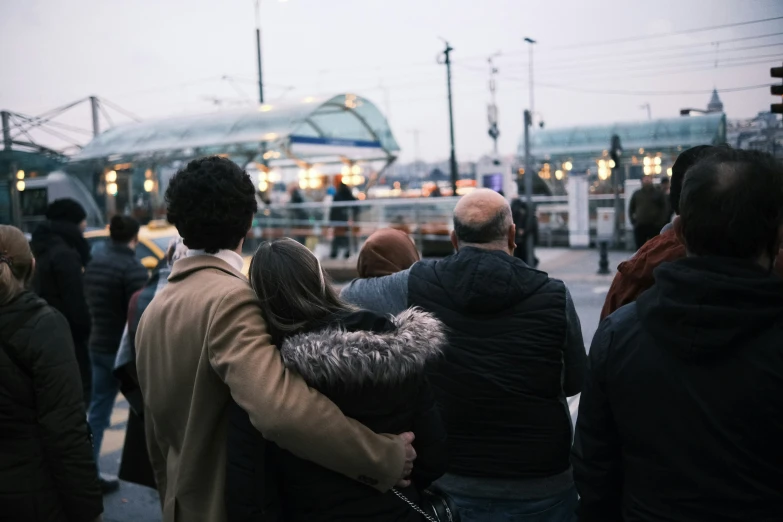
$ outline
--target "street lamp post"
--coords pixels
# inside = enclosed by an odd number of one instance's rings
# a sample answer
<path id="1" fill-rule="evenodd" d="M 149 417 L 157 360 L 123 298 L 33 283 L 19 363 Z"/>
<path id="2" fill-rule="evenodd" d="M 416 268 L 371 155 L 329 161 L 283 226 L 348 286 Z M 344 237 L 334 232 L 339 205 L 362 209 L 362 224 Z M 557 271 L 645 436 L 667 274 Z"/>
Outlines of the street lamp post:
<path id="1" fill-rule="evenodd" d="M 256 39 L 257 61 L 258 77 L 259 99 L 260 104 L 264 104 L 264 92 L 263 85 L 262 64 L 261 45 L 260 0 L 255 0 L 256 30 Z M 282 3 L 289 1 L 287 0 L 277 0 Z"/>

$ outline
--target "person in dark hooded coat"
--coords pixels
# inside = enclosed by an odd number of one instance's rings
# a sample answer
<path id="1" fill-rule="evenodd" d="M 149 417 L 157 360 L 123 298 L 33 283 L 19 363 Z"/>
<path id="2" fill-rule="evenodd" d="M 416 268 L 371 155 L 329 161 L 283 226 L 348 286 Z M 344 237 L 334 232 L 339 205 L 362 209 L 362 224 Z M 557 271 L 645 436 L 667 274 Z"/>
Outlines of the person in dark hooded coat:
<path id="1" fill-rule="evenodd" d="M 350 307 L 342 302 L 331 287 L 316 257 L 305 247 L 289 238 L 263 244 L 256 253 L 250 266 L 250 281 L 261 302 L 262 310 L 274 342 L 279 346 L 284 364 L 301 375 L 309 385 L 329 397 L 344 413 L 378 433 L 398 433 L 413 431 L 416 437 L 413 444 L 417 454 L 410 485 L 398 491 L 413 503 L 420 501 L 421 492 L 445 472 L 447 465 L 445 434 L 424 370 L 439 357 L 445 338 L 442 324 L 430 314 L 412 308 L 390 318 Z M 247 413 L 234 403 L 229 414 L 225 500 L 229 522 L 272 521 L 301 521 L 316 522 L 356 520 L 419 522 L 420 515 L 393 492 L 381 493 L 370 487 L 374 481 L 365 477 L 355 481 L 308 461 L 265 441 L 251 424 Z"/>
<path id="2" fill-rule="evenodd" d="M 719 150 L 698 162 L 686 174 L 680 202 L 680 231 L 687 253 L 685 258 L 661 264 L 654 272 L 655 285 L 633 302 L 612 313 L 599 327 L 589 353 L 590 369 L 581 398 L 572 458 L 576 483 L 581 499 L 578 511 L 579 521 L 712 522 L 745 521 L 770 522 L 783 520 L 783 333 L 783 279 L 772 270 L 783 236 L 783 166 L 770 156 L 755 152 Z"/>
<path id="3" fill-rule="evenodd" d="M 82 235 L 86 225 L 86 213 L 79 203 L 71 199 L 58 199 L 49 205 L 46 214 L 47 221 L 40 224 L 33 233 L 31 245 L 36 261 L 36 269 L 32 284 L 33 291 L 65 316 L 69 324 L 81 377 L 85 407 L 89 406 L 91 395 L 91 365 L 89 356 L 88 345 L 91 329 L 91 318 L 85 296 L 83 276 L 84 269 L 90 260 L 90 247 Z"/>
<path id="4" fill-rule="evenodd" d="M 0 519 L 4 522 L 89 522 L 100 519 L 103 507 L 85 414 L 79 371 L 67 322 L 62 314 L 26 288 L 33 274 L 35 263 L 26 238 L 18 228 L 0 224 Z"/>

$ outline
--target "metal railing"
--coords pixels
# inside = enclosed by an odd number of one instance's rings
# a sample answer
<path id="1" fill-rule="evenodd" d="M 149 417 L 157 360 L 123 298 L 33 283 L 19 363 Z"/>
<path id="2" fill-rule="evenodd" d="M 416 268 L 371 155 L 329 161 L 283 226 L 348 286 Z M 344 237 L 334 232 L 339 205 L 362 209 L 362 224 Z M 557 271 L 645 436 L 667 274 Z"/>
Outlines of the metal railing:
<path id="1" fill-rule="evenodd" d="M 440 198 L 415 198 L 379 199 L 345 202 L 330 201 L 281 205 L 269 205 L 260 210 L 256 217 L 251 234 L 256 241 L 292 236 L 314 249 L 319 244 L 333 244 L 336 238 L 348 238 L 336 240 L 341 248 L 354 254 L 366 238 L 376 230 L 389 227 L 396 228 L 410 234 L 420 251 L 427 255 L 447 254 L 451 251 L 450 234 L 453 229 L 452 215 L 459 197 L 444 197 Z M 533 198 L 539 223 L 539 243 L 548 246 L 568 246 L 568 197 L 564 196 L 537 196 Z M 589 196 L 591 231 L 595 230 L 597 208 L 613 206 L 613 194 Z"/>

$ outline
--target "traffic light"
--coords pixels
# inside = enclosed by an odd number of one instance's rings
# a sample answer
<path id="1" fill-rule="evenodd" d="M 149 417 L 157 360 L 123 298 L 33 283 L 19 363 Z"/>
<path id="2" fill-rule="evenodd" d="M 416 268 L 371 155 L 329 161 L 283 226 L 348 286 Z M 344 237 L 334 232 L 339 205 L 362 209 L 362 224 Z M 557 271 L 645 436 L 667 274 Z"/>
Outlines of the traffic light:
<path id="1" fill-rule="evenodd" d="M 772 67 L 771 70 L 771 78 L 783 79 L 783 67 Z M 783 84 L 779 85 L 772 85 L 770 88 L 771 94 L 774 96 L 783 96 Z M 771 105 L 771 113 L 783 114 L 783 103 L 776 103 Z"/>

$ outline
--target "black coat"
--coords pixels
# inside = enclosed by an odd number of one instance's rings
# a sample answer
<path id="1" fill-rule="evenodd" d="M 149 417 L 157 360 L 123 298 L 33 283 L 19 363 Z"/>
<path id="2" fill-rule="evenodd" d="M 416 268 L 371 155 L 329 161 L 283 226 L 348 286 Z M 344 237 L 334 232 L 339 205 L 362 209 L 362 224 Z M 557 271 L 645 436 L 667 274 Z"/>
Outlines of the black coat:
<path id="1" fill-rule="evenodd" d="M 420 492 L 445 472 L 447 465 L 445 433 L 424 373 L 424 364 L 438 355 L 445 339 L 440 323 L 424 312 L 410 310 L 399 315 L 391 321 L 369 312 L 357 312 L 341 318 L 337 324 L 290 337 L 282 345 L 281 354 L 287 367 L 294 369 L 312 386 L 322 392 L 339 406 L 345 415 L 358 421 L 377 433 L 397 434 L 408 431 L 415 432 L 414 447 L 418 455 L 412 476 L 413 485 L 401 491 L 412 501 L 418 501 Z M 307 461 L 264 441 L 251 424 L 246 413 L 235 405 L 229 416 L 228 449 L 228 464 L 225 496 L 229 522 L 272 521 L 420 521 L 419 515 L 391 492 L 383 494 L 368 486 Z"/>
<path id="2" fill-rule="evenodd" d="M 90 522 L 102 512 L 102 500 L 85 416 L 79 372 L 67 323 L 63 316 L 32 293 L 26 291 L 9 304 L 0 307 L 0 520 L 11 522 Z"/>
<path id="3" fill-rule="evenodd" d="M 450 473 L 465 476 L 519 480 L 551 477 L 568 471 L 572 431 L 566 397 L 580 392 L 586 357 L 578 318 L 565 285 L 504 252 L 465 247 L 456 254 L 441 260 L 426 260 L 412 265 L 408 283 L 408 303 L 432 313 L 448 327 L 448 348 L 442 361 L 428 372 L 449 436 Z"/>
<path id="4" fill-rule="evenodd" d="M 783 520 L 783 293 L 783 280 L 750 263 L 715 258 L 686 258 L 655 269 L 656 284 L 635 302 L 618 310 L 600 325 L 589 355 L 591 368 L 582 394 L 572 458 L 576 483 L 581 497 L 580 520 L 607 522 L 717 522 L 740 521 L 767 522 Z"/>
<path id="5" fill-rule="evenodd" d="M 39 225 L 33 234 L 31 244 L 36 261 L 36 267 L 32 284 L 33 290 L 50 305 L 64 315 L 69 324 L 82 379 L 85 402 L 89 403 L 91 384 L 91 374 L 88 347 L 91 326 L 91 319 L 84 292 L 83 272 L 90 259 L 89 246 L 77 225 L 60 221 L 46 221 Z"/>
<path id="6" fill-rule="evenodd" d="M 351 219 L 356 219 L 358 212 L 358 207 L 351 207 L 342 205 L 338 206 L 332 205 L 330 209 L 329 220 L 335 222 L 347 222 Z M 347 185 L 341 184 L 336 193 L 333 199 L 333 203 L 343 203 L 356 201 L 356 199 Z"/>
<path id="7" fill-rule="evenodd" d="M 92 318 L 92 333 L 89 345 L 90 351 L 115 355 L 118 350 L 127 319 L 129 302 L 133 294 L 143 287 L 148 278 L 147 271 L 136 258 L 134 251 L 124 245 L 111 243 L 105 250 L 96 255 L 85 270 L 85 284 L 87 300 Z"/>

